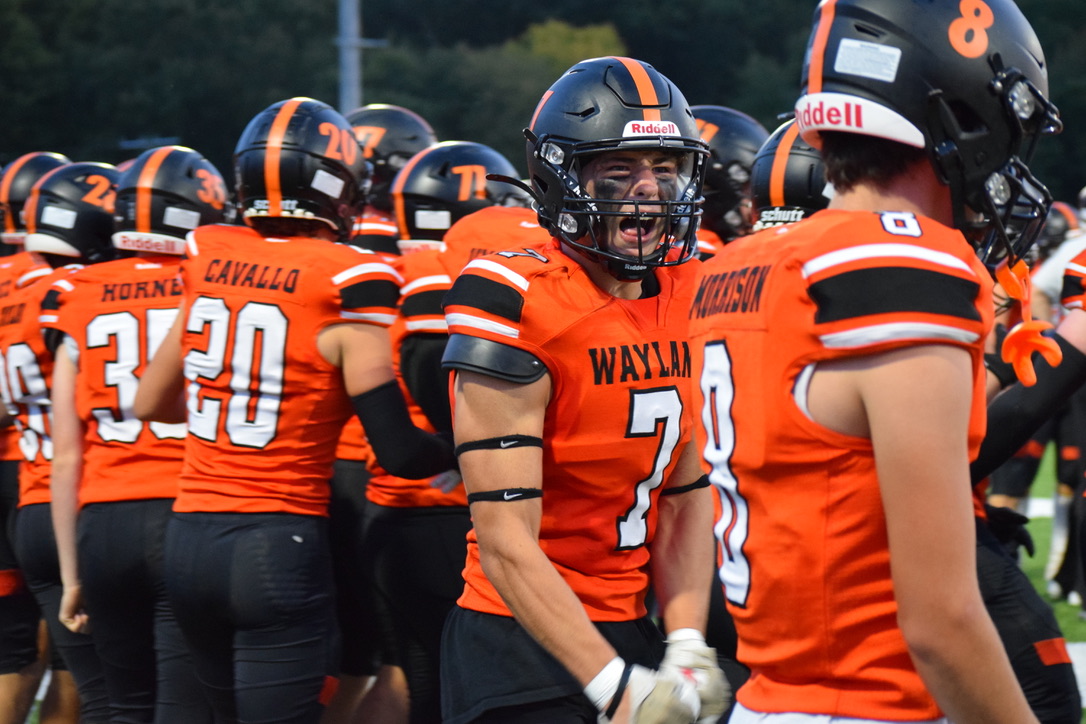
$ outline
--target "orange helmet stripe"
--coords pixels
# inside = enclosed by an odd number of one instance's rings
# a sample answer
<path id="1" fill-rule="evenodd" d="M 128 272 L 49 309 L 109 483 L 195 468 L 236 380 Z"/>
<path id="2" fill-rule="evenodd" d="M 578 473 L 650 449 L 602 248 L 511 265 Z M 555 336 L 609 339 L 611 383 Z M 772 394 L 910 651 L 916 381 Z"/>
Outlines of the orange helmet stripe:
<path id="1" fill-rule="evenodd" d="M 8 204 L 10 200 L 10 188 L 17 173 L 29 160 L 38 155 L 38 151 L 22 155 L 14 161 L 13 161 L 0 181 L 0 203 L 4 204 Z M 13 233 L 17 231 L 16 222 L 12 214 L 5 214 L 5 231 Z"/>
<path id="2" fill-rule="evenodd" d="M 774 159 L 771 167 L 769 191 L 770 206 L 779 207 L 785 206 L 785 178 L 789 156 L 799 131 L 798 124 L 793 123 L 785 132 L 779 143 L 774 155 Z"/>
<path id="3" fill-rule="evenodd" d="M 818 24 L 814 40 L 812 44 L 808 66 L 807 94 L 820 93 L 822 89 L 825 54 L 830 32 L 835 15 L 836 0 L 824 0 L 821 4 Z"/>
<path id="4" fill-rule="evenodd" d="M 51 170 L 44 175 L 35 183 L 30 192 L 24 207 L 24 215 L 26 223 L 27 234 L 36 233 L 36 209 L 40 196 L 39 189 L 42 183 L 63 167 L 58 167 Z"/>
<path id="5" fill-rule="evenodd" d="M 163 147 L 154 152 L 148 160 L 141 171 L 137 182 L 136 195 L 136 231 L 149 233 L 152 229 L 152 207 L 154 180 L 162 164 L 167 156 L 174 151 L 174 147 Z"/>
<path id="6" fill-rule="evenodd" d="M 425 155 L 429 154 L 433 147 L 425 149 L 415 154 L 396 175 L 390 191 L 390 196 L 393 202 L 394 213 L 402 239 L 410 239 L 409 230 L 407 223 L 405 206 L 403 200 L 402 191 L 405 183 L 411 171 Z"/>
<path id="7" fill-rule="evenodd" d="M 280 171 L 280 163 L 282 146 L 289 123 L 298 107 L 306 100 L 302 98 L 295 98 L 284 103 L 272 124 L 265 147 L 265 187 L 268 203 L 268 216 L 282 216 L 282 193 Z"/>
<path id="8" fill-rule="evenodd" d="M 534 129 L 535 123 L 539 114 L 547 102 L 553 94 L 554 91 L 549 90 L 544 93 L 534 112 L 528 127 L 530 130 Z"/>
<path id="9" fill-rule="evenodd" d="M 633 59 L 622 57 L 616 57 L 615 60 L 619 61 L 629 72 L 634 82 L 643 106 L 658 106 L 660 102 L 651 79 L 641 63 Z M 644 121 L 659 121 L 661 117 L 660 108 L 645 108 L 644 113 Z"/>

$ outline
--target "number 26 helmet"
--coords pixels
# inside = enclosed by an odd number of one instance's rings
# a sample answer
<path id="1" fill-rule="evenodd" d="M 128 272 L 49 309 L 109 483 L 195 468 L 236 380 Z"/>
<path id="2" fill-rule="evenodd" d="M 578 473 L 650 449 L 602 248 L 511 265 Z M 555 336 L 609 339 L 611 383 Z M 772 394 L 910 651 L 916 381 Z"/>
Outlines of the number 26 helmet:
<path id="1" fill-rule="evenodd" d="M 582 61 L 565 72 L 542 97 L 526 130 L 528 174 L 541 225 L 562 241 L 602 260 L 617 278 L 631 280 L 645 277 L 653 267 L 683 263 L 696 255 L 696 235 L 708 152 L 685 97 L 671 81 L 643 61 L 619 57 L 603 57 Z M 652 200 L 650 208 L 629 212 L 630 200 L 591 198 L 583 188 L 581 176 L 585 163 L 599 153 L 621 150 L 657 150 L 672 152 L 678 161 L 678 183 L 673 199 Z M 602 217 L 622 215 L 649 221 L 664 220 L 664 237 L 651 253 L 641 251 L 635 256 L 608 249 L 600 231 Z"/>
<path id="2" fill-rule="evenodd" d="M 1048 99 L 1047 65 L 1034 31 L 1012 0 L 823 0 L 818 4 L 804 64 L 802 96 L 794 109 L 804 140 L 818 148 L 820 132 L 837 131 L 879 137 L 924 149 L 939 179 L 950 188 L 955 227 L 969 235 L 982 260 L 990 264 L 1007 255 L 1012 262 L 1023 255 L 1036 238 L 1052 197 L 1030 172 L 1027 165 L 1040 134 L 1058 132 L 1062 127 L 1056 107 Z"/>

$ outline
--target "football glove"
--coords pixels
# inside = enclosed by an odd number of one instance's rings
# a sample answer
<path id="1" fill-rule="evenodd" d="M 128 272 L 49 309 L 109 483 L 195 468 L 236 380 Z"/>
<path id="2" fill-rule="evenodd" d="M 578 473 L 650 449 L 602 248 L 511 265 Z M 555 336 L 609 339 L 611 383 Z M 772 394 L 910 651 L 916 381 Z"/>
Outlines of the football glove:
<path id="1" fill-rule="evenodd" d="M 695 629 L 686 628 L 677 630 L 668 635 L 664 659 L 660 668 L 661 672 L 673 672 L 693 682 L 700 700 L 700 716 L 697 720 L 697 724 L 715 724 L 723 714 L 731 702 L 732 694 L 730 686 L 718 664 L 715 649 L 707 646 L 701 633 Z"/>
<path id="2" fill-rule="evenodd" d="M 700 710 L 700 702 L 693 682 L 676 672 L 657 671 L 637 665 L 628 664 L 616 657 L 585 689 L 585 693 L 600 711 L 599 723 L 609 724 L 625 693 L 629 691 L 629 721 L 633 724 L 691 724 L 697 720 Z"/>

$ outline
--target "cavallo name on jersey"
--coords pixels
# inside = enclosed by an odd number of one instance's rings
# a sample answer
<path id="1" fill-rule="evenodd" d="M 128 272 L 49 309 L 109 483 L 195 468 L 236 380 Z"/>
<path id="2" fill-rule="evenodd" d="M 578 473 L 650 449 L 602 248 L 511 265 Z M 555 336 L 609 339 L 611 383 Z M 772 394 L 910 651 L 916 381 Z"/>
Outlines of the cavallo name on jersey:
<path id="1" fill-rule="evenodd" d="M 277 291 L 281 290 L 287 293 L 293 293 L 297 287 L 300 275 L 300 268 L 271 267 L 266 265 L 230 260 L 214 259 L 209 261 L 203 280 L 210 283 Z"/>

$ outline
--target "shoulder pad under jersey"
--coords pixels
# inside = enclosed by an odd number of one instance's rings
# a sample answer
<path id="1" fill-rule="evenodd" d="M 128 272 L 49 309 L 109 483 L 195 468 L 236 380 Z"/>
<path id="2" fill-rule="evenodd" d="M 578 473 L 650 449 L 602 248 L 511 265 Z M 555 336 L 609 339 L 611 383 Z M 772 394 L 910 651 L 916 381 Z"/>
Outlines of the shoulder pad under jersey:
<path id="1" fill-rule="evenodd" d="M 469 371 L 516 383 L 527 384 L 540 379 L 547 370 L 543 362 L 530 352 L 491 340 L 460 334 L 451 334 L 442 359 L 442 369 L 453 369 Z"/>

